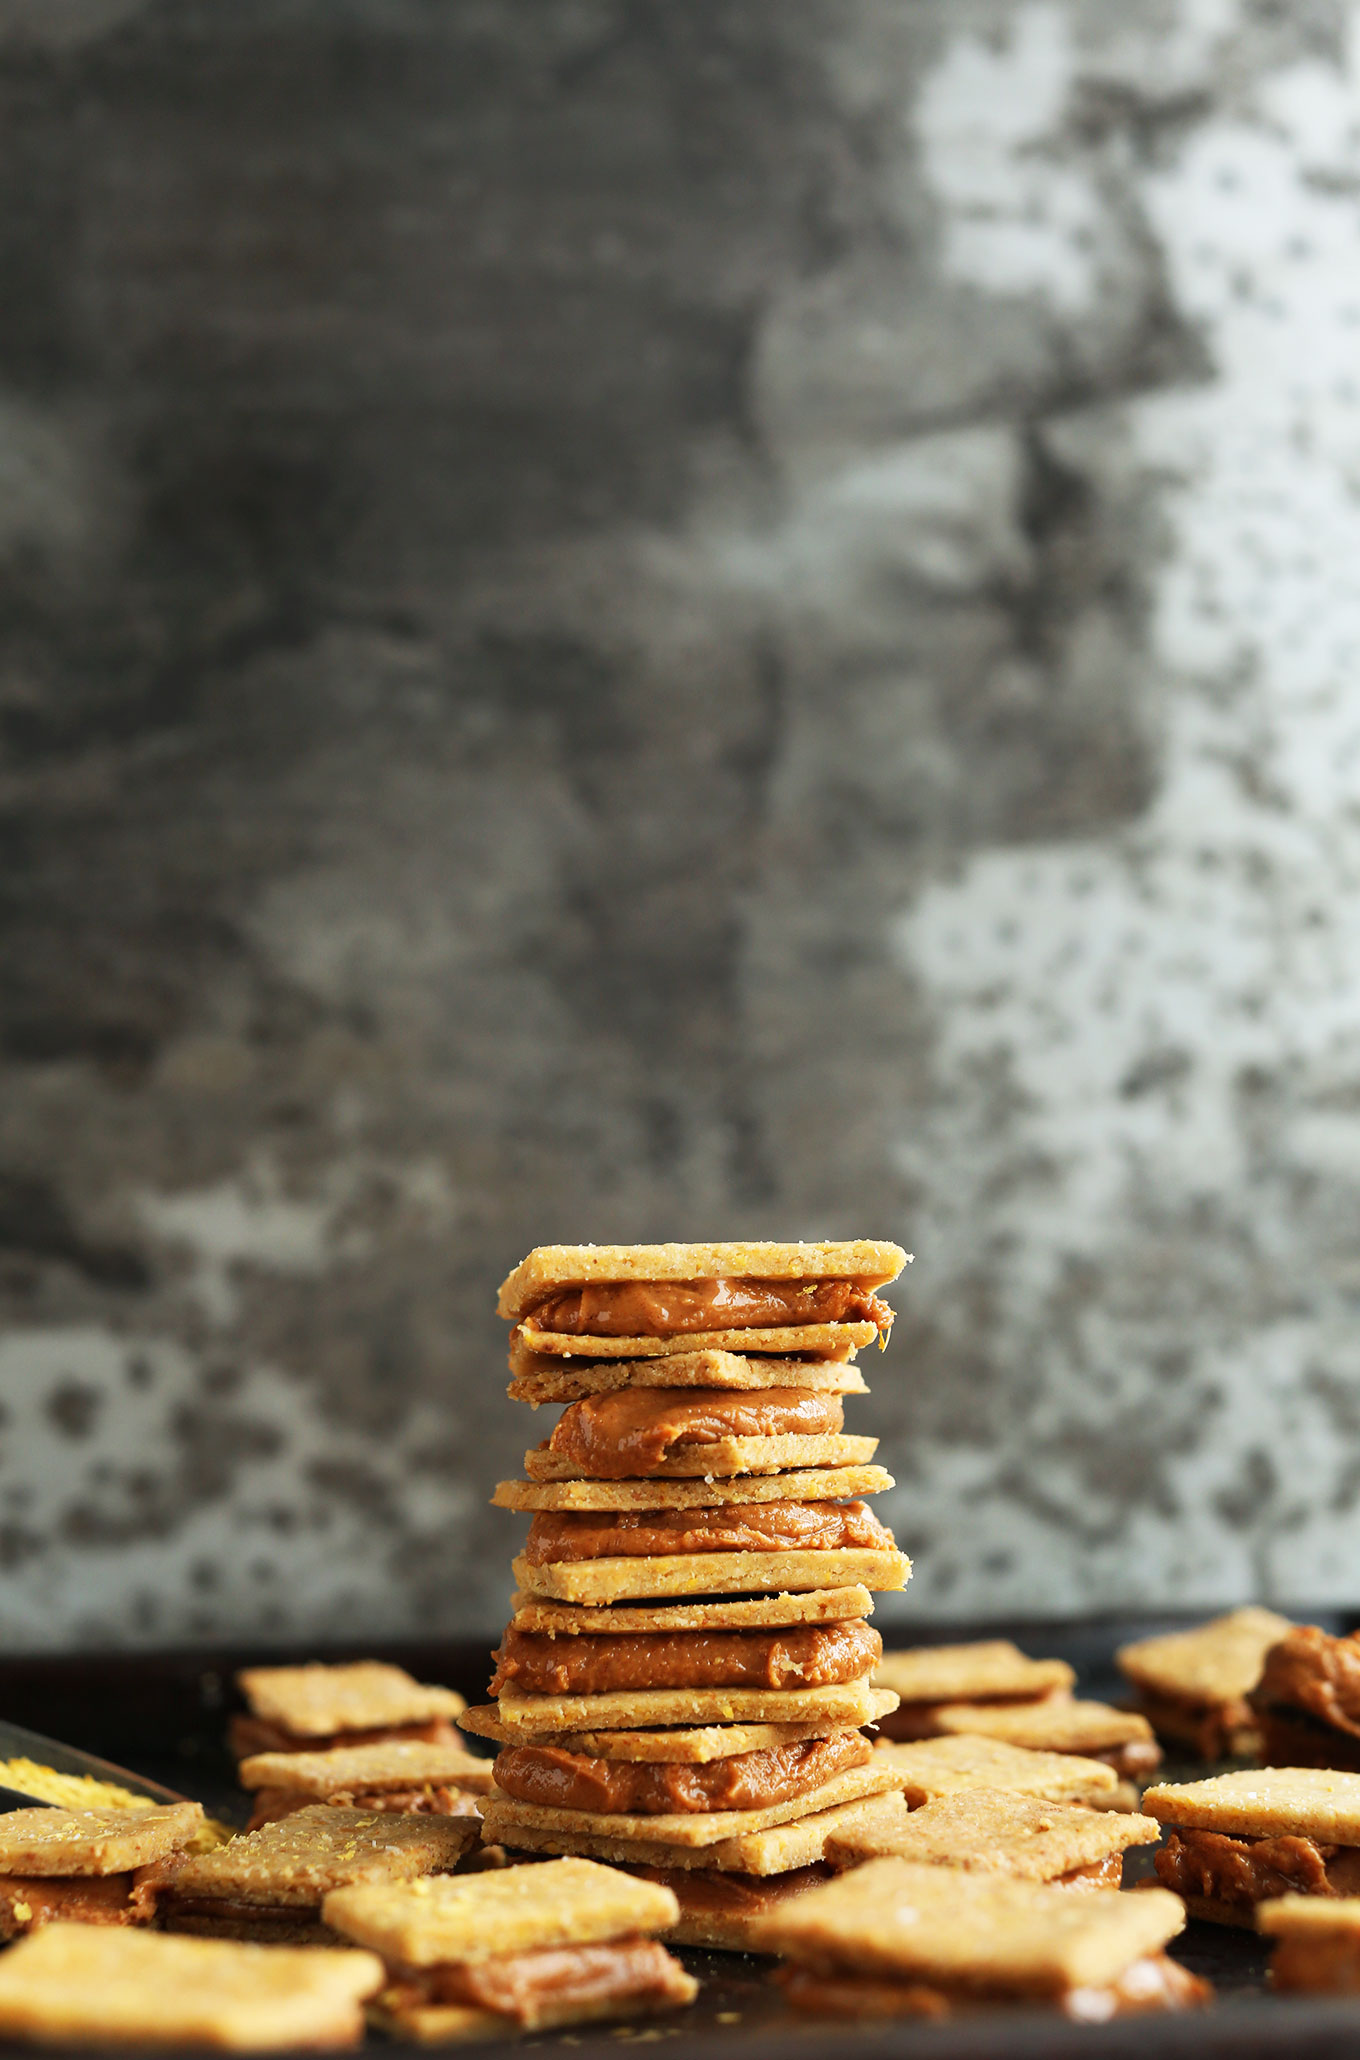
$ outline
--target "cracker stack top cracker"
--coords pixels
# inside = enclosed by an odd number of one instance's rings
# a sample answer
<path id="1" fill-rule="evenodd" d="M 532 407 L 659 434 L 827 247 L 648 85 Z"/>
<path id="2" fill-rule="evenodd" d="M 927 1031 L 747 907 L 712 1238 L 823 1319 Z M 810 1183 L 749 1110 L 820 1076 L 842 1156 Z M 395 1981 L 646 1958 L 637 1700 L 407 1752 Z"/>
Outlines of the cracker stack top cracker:
<path id="1" fill-rule="evenodd" d="M 548 1247 L 532 1253 L 501 1287 L 500 1312 L 512 1321 L 512 1396 L 568 1404 L 552 1434 L 526 1456 L 526 1480 L 499 1484 L 495 1502 L 533 1515 L 527 1546 L 515 1561 L 515 1613 L 498 1654 L 494 1705 L 466 1713 L 463 1726 L 502 1745 L 482 1835 L 516 1850 L 600 1858 L 651 1868 L 697 1892 L 693 1876 L 767 1878 L 821 1864 L 827 1833 L 872 1811 L 901 1814 L 901 1775 L 858 1731 L 893 1708 L 897 1697 L 870 1680 L 882 1646 L 866 1623 L 873 1591 L 902 1587 L 910 1567 L 860 1498 L 892 1483 L 873 1461 L 874 1441 L 845 1434 L 842 1398 L 864 1389 L 854 1352 L 889 1329 L 892 1312 L 876 1293 L 906 1262 L 896 1245 L 865 1243 Z"/>

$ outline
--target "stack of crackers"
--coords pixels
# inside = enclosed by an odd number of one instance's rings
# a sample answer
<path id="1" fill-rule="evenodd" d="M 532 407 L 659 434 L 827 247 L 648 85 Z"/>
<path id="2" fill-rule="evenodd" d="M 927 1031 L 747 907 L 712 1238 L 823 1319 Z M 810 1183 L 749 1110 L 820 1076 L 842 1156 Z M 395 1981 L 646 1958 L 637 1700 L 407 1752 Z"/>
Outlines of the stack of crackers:
<path id="1" fill-rule="evenodd" d="M 746 1948 L 753 1919 L 788 1894 L 825 1878 L 825 1840 L 870 1813 L 902 1815 L 902 1775 L 859 1729 L 896 1707 L 896 1694 L 871 1685 L 882 1642 L 866 1623 L 874 1591 L 901 1589 L 910 1566 L 861 1498 L 893 1483 L 873 1461 L 876 1441 L 843 1432 L 843 1397 L 866 1391 L 855 1353 L 886 1336 L 893 1314 L 877 1293 L 907 1261 L 894 1244 L 862 1243 L 546 1247 L 532 1252 L 501 1287 L 500 1312 L 511 1321 L 512 1398 L 568 1405 L 549 1436 L 526 1455 L 526 1478 L 499 1485 L 496 1503 L 534 1514 L 526 1549 L 515 1561 L 514 1614 L 497 1655 L 493 1705 L 466 1713 L 463 1727 L 498 1743 L 494 1789 L 483 1805 L 483 1838 L 517 1851 L 597 1857 L 639 1869 L 677 1895 L 681 1916 L 667 1936 L 684 1943 Z"/>

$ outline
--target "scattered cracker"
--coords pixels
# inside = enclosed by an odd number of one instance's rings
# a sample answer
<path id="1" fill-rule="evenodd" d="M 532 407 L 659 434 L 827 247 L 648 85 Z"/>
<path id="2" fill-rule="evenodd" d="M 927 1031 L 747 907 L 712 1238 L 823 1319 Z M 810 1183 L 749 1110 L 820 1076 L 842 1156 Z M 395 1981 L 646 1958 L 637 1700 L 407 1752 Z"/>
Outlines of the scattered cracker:
<path id="1" fill-rule="evenodd" d="M 1194 1629 L 1153 1637 L 1122 1646 L 1115 1655 L 1120 1669 L 1133 1684 L 1157 1694 L 1207 1704 L 1244 1698 L 1257 1684 L 1267 1650 L 1295 1627 L 1289 1620 L 1261 1607 L 1240 1608 Z"/>
<path id="2" fill-rule="evenodd" d="M 874 1857 L 890 1855 L 922 1864 L 942 1865 L 1033 1880 L 1047 1880 L 1096 1863 L 1131 1846 L 1157 1842 L 1161 1834 L 1159 1823 L 1148 1817 L 1094 1810 L 1082 1803 L 1054 1802 L 1018 1792 L 978 1787 L 937 1796 L 890 1827 L 872 1827 L 843 1834 L 828 1849 L 828 1858 L 836 1865 L 855 1865 Z"/>
<path id="3" fill-rule="evenodd" d="M 317 1752 L 261 1753 L 241 1762 L 238 1771 L 242 1786 L 251 1790 L 269 1787 L 320 1797 L 346 1792 L 376 1792 L 438 1785 L 485 1791 L 491 1784 L 490 1764 L 457 1744 L 394 1740 Z"/>
<path id="4" fill-rule="evenodd" d="M 852 1279 L 876 1287 L 895 1279 L 911 1258 L 898 1246 L 881 1240 L 818 1242 L 749 1241 L 623 1245 L 546 1246 L 535 1248 L 500 1284 L 497 1314 L 512 1321 L 556 1289 L 593 1283 L 610 1284 L 632 1280 L 682 1282 L 701 1279 Z"/>
<path id="5" fill-rule="evenodd" d="M 0 1874 L 29 1876 L 100 1876 L 131 1871 L 183 1848 L 204 1823 L 204 1813 L 200 1804 L 187 1802 L 132 1811 L 125 1808 L 78 1810 L 42 1807 L 16 1810 L 0 1816 Z"/>
<path id="6" fill-rule="evenodd" d="M 1144 1791 L 1143 1808 L 1166 1825 L 1180 1825 L 1248 1837 L 1298 1835 L 1340 1845 L 1360 1845 L 1360 1773 L 1313 1768 L 1268 1768 L 1231 1772 L 1184 1784 L 1158 1784 Z"/>
<path id="7" fill-rule="evenodd" d="M 452 1868 L 477 1839 L 478 1819 L 371 1812 L 313 1804 L 232 1841 L 228 1846 L 190 1860 L 174 1882 L 179 1899 L 221 1899 L 270 1906 L 315 1906 L 329 1890 L 362 1882 L 404 1879 Z"/>
<path id="8" fill-rule="evenodd" d="M 649 1814 L 604 1813 L 523 1802 L 493 1790 L 482 1811 L 487 1836 L 513 1846 L 520 1828 L 548 1831 L 584 1832 L 630 1843 L 646 1842 L 675 1847 L 705 1848 L 837 1807 L 865 1796 L 901 1788 L 902 1777 L 875 1754 L 869 1764 L 849 1767 L 800 1796 L 762 1808 Z"/>
<path id="9" fill-rule="evenodd" d="M 906 1810 L 899 1793 L 884 1792 L 714 1845 L 697 1849 L 652 1841 L 625 1841 L 586 1831 L 556 1831 L 516 1825 L 512 1839 L 516 1849 L 549 1853 L 576 1853 L 614 1862 L 665 1868 L 697 1868 L 765 1877 L 784 1873 L 822 1861 L 828 1838 L 843 1832 L 867 1813 Z"/>
<path id="10" fill-rule="evenodd" d="M 529 1481 L 509 1480 L 498 1483 L 491 1499 L 494 1506 L 519 1510 L 615 1510 L 710 1507 L 722 1504 L 744 1505 L 784 1500 L 811 1502 L 851 1499 L 881 1492 L 895 1485 L 894 1478 L 881 1467 L 868 1465 L 818 1467 L 772 1475 L 743 1476 L 736 1479 L 654 1479 Z"/>
<path id="11" fill-rule="evenodd" d="M 1137 1959 L 1159 1950 L 1185 1926 L 1182 1901 L 1164 1889 L 1135 1894 L 1101 1891 L 1077 1897 L 1060 1888 L 880 1858 L 798 1899 L 762 1921 L 756 1933 L 772 1950 L 874 1972 L 1039 1994 L 1110 1985 Z"/>
<path id="12" fill-rule="evenodd" d="M 1006 1639 L 885 1652 L 874 1676 L 880 1685 L 894 1689 L 904 1703 L 925 1702 L 936 1703 L 967 1702 L 997 1698 L 1033 1699 L 1073 1685 L 1077 1676 L 1071 1666 L 1061 1660 L 1034 1660 Z"/>
<path id="13" fill-rule="evenodd" d="M 758 1476 L 798 1477 L 786 1471 L 790 1469 L 846 1470 L 869 1465 L 879 1444 L 877 1437 L 836 1433 L 788 1434 L 730 1436 L 706 1442 L 677 1441 L 647 1474 L 647 1482 L 703 1480 L 706 1500 L 712 1500 L 711 1483 L 719 1478 Z M 590 1478 L 579 1463 L 542 1445 L 525 1452 L 525 1472 L 534 1483 L 586 1483 Z M 867 1493 L 875 1490 L 859 1486 L 844 1493 Z M 621 1485 L 640 1487 L 642 1483 L 628 1482 Z"/>
<path id="14" fill-rule="evenodd" d="M 906 1797 L 914 1808 L 938 1795 L 979 1787 L 1009 1790 L 1049 1800 L 1093 1801 L 1106 1807 L 1120 1784 L 1114 1770 L 1103 1762 L 1074 1755 L 1026 1749 L 976 1734 L 943 1737 L 901 1744 L 879 1741 L 876 1749 L 907 1775 Z"/>
<path id="15" fill-rule="evenodd" d="M 1256 1927 L 1259 1931 L 1281 1937 L 1308 1936 L 1331 1936 L 1360 1943 L 1360 1897 L 1334 1897 L 1323 1895 L 1290 1894 L 1255 1904 Z"/>
<path id="16" fill-rule="evenodd" d="M 1065 1753 L 1097 1753 L 1136 1741 L 1150 1741 L 1154 1734 L 1146 1717 L 1097 1702 L 1058 1700 L 1016 1705 L 946 1704 L 934 1713 L 940 1733 L 985 1735 L 1027 1748 Z"/>
<path id="17" fill-rule="evenodd" d="M 353 1664 L 255 1668 L 242 1671 L 236 1678 L 255 1715 L 280 1725 L 298 1737 L 325 1737 L 349 1730 L 366 1730 L 419 1723 L 433 1718 L 456 1716 L 465 1705 L 463 1698 L 447 1688 L 419 1684 L 400 1667 L 367 1660 Z"/>
<path id="18" fill-rule="evenodd" d="M 549 1635 L 672 1632 L 714 1629 L 768 1628 L 859 1619 L 872 1614 L 873 1602 L 869 1591 L 860 1585 L 835 1589 L 734 1600 L 727 1599 L 694 1603 L 672 1603 L 659 1607 L 620 1606 L 591 1608 L 549 1601 L 516 1592 L 512 1598 L 513 1624 L 517 1630 Z"/>
<path id="19" fill-rule="evenodd" d="M 678 1918 L 678 1904 L 670 1890 L 622 1874 L 587 1859 L 572 1858 L 541 1866 L 512 1866 L 489 1875 L 431 1878 L 414 1883 L 340 1889 L 325 1898 L 324 1918 L 335 1930 L 381 1953 L 388 1962 L 418 1967 L 470 1962 L 549 1946 L 602 1943 L 635 1934 L 652 1934 L 667 1929 Z"/>
<path id="20" fill-rule="evenodd" d="M 0 2035 L 58 2045 L 126 2043 L 271 2051 L 293 2046 L 314 2048 L 357 2044 L 363 2030 L 359 2002 L 378 1991 L 385 1977 L 381 1961 L 369 1952 L 268 1947 L 56 1922 L 22 1939 L 0 1958 Z"/>
<path id="21" fill-rule="evenodd" d="M 592 1606 L 627 1600 L 748 1593 L 764 1590 L 783 1593 L 812 1591 L 845 1585 L 860 1585 L 874 1592 L 898 1591 L 911 1579 L 911 1562 L 899 1551 L 855 1548 L 841 1550 L 734 1552 L 641 1556 L 622 1555 L 534 1565 L 522 1554 L 511 1565 L 519 1589 L 527 1594 Z"/>
<path id="22" fill-rule="evenodd" d="M 771 1749 L 845 1728 L 843 1719 L 825 1716 L 793 1722 L 766 1722 L 722 1723 L 695 1728 L 592 1730 L 534 1735 L 537 1743 L 550 1744 L 591 1757 L 640 1762 L 701 1764 L 753 1751 Z M 496 1704 L 471 1709 L 460 1721 L 464 1729 L 502 1744 L 525 1743 L 525 1731 L 502 1720 Z M 895 1706 L 886 1691 L 868 1690 L 868 1702 L 873 1714 L 862 1721 L 872 1722 Z"/>

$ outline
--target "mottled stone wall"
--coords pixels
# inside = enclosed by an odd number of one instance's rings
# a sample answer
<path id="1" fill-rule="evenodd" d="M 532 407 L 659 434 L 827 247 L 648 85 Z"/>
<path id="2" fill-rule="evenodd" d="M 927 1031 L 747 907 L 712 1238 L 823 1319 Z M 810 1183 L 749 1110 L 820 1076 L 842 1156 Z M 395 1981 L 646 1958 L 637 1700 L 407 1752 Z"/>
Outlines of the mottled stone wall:
<path id="1" fill-rule="evenodd" d="M 907 1616 L 1276 1597 L 1355 1602 L 1360 1551 L 1360 689 L 1360 14 L 1328 0 L 535 0 L 2 0 L 0 36 L 0 1637 L 7 1647 L 480 1630 L 502 1614 L 516 1523 L 483 1507 L 529 1422 L 505 1400 L 495 1281 L 536 1240 L 748 1233 L 899 1236 L 918 1252 L 894 1346 L 855 1425 L 880 1431 L 901 1482 L 889 1512 L 920 1565 Z"/>

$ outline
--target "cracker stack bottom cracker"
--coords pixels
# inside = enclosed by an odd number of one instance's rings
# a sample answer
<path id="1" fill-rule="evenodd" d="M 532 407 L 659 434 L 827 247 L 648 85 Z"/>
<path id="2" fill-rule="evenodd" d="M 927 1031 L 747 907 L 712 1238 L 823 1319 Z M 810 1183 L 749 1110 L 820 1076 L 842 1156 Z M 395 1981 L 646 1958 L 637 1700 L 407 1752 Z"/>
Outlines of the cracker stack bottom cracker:
<path id="1" fill-rule="evenodd" d="M 826 1876 L 826 1837 L 869 1819 L 902 1815 L 902 1774 L 859 1729 L 895 1707 L 896 1695 L 871 1684 L 882 1643 L 866 1622 L 874 1591 L 901 1589 L 911 1568 L 861 1498 L 893 1484 L 874 1460 L 876 1440 L 844 1433 L 843 1396 L 866 1391 L 854 1355 L 889 1332 L 893 1314 L 877 1293 L 907 1261 L 894 1244 L 862 1243 L 547 1247 L 532 1252 L 501 1287 L 499 1312 L 511 1320 L 512 1397 L 567 1405 L 549 1437 L 526 1454 L 525 1479 L 500 1484 L 495 1503 L 534 1514 L 488 1706 L 465 1714 L 464 1728 L 497 1741 L 496 1785 L 483 1806 L 483 1838 L 517 1851 L 611 1860 L 673 1890 L 681 1907 L 672 1942 L 745 1949 L 753 1920 Z"/>

